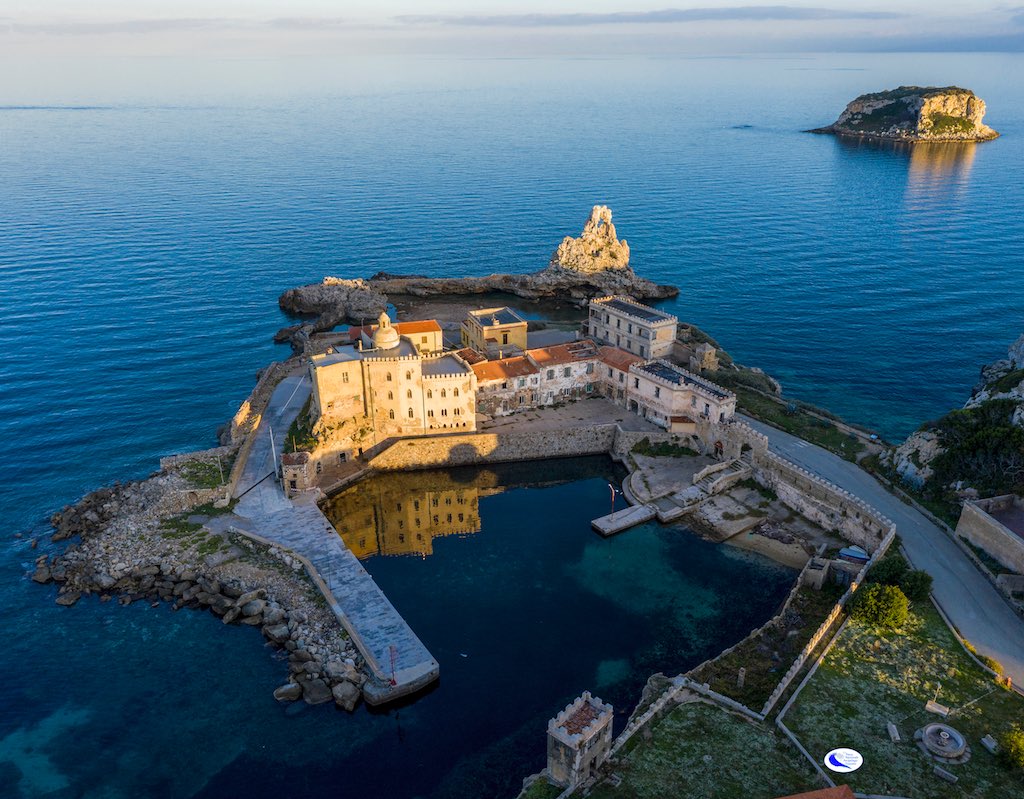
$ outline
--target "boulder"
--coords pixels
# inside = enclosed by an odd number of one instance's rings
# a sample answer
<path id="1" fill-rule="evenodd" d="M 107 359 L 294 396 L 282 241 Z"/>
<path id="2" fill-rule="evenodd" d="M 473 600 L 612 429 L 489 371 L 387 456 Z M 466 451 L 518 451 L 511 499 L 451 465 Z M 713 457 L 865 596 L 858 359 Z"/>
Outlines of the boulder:
<path id="1" fill-rule="evenodd" d="M 81 597 L 81 593 L 77 591 L 70 592 L 59 594 L 56 599 L 56 604 L 63 606 L 73 606 Z"/>
<path id="2" fill-rule="evenodd" d="M 42 584 L 50 582 L 53 578 L 50 568 L 46 564 L 41 564 L 36 569 L 31 578 L 34 582 Z"/>
<path id="3" fill-rule="evenodd" d="M 275 625 L 284 622 L 286 615 L 284 609 L 271 607 L 265 610 L 263 614 L 264 622 L 268 625 Z"/>
<path id="4" fill-rule="evenodd" d="M 351 682 L 343 681 L 333 686 L 332 693 L 336 705 L 349 712 L 353 712 L 361 696 L 361 690 Z"/>
<path id="5" fill-rule="evenodd" d="M 253 601 L 266 599 L 266 590 L 261 588 L 243 593 L 237 598 L 236 603 L 238 606 L 242 606 Z M 245 615 L 252 615 L 250 612 Z"/>
<path id="6" fill-rule="evenodd" d="M 312 679 L 305 682 L 302 687 L 303 700 L 310 705 L 316 705 L 331 701 L 333 698 L 332 690 L 324 680 L 320 679 Z"/>
<path id="7" fill-rule="evenodd" d="M 263 634 L 271 641 L 278 644 L 283 644 L 289 640 L 290 636 L 290 632 L 286 625 L 280 624 L 271 626 L 264 626 L 263 630 Z"/>
<path id="8" fill-rule="evenodd" d="M 262 613 L 267 603 L 262 599 L 254 599 L 243 604 L 240 601 L 235 605 L 241 609 L 241 615 L 246 616 L 254 616 L 262 614 Z"/>
<path id="9" fill-rule="evenodd" d="M 237 619 L 241 612 L 237 607 L 233 607 L 226 611 L 222 618 L 222 623 L 227 624 L 231 623 Z"/>
<path id="10" fill-rule="evenodd" d="M 277 688 L 274 692 L 274 698 L 281 702 L 290 702 L 295 701 L 301 698 L 303 694 L 302 686 L 295 683 L 288 683 Z"/>

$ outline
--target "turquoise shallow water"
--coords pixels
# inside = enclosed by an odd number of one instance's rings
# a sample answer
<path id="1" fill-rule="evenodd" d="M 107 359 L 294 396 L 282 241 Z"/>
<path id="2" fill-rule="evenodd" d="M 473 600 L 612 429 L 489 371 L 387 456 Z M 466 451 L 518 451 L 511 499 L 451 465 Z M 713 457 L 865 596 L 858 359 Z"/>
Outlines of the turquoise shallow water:
<path id="1" fill-rule="evenodd" d="M 299 777 L 301 734 L 347 734 L 254 712 L 280 674 L 253 639 L 227 634 L 212 619 L 88 604 L 65 613 L 24 577 L 34 553 L 13 533 L 43 530 L 46 515 L 100 483 L 147 474 L 162 454 L 206 446 L 251 387 L 257 367 L 285 353 L 269 337 L 286 319 L 275 307 L 280 290 L 330 274 L 355 277 L 380 270 L 459 275 L 539 269 L 563 235 L 576 233 L 594 202 L 609 203 L 640 273 L 683 288 L 669 308 L 713 333 L 736 358 L 777 375 L 789 391 L 898 437 L 964 399 L 980 363 L 996 358 L 1024 328 L 1020 165 L 1024 126 L 1020 55 L 851 55 L 789 58 L 522 61 L 306 62 L 71 64 L 62 71 L 5 70 L 0 77 L 0 431 L 8 449 L 0 467 L 0 597 L 18 644 L 1 656 L 0 759 L 31 744 L 40 774 L 40 740 L 66 758 L 88 729 L 132 771 L 145 772 L 156 753 L 192 740 L 206 767 L 163 771 L 158 795 L 188 795 L 207 773 L 275 747 L 288 753 Z M 831 120 L 856 93 L 902 83 L 967 84 L 989 102 L 989 122 L 1005 136 L 978 147 L 910 152 L 845 143 L 799 132 Z M 215 732 L 212 718 L 246 734 Z M 10 786 L 10 765 L 0 763 L 0 784 Z"/>

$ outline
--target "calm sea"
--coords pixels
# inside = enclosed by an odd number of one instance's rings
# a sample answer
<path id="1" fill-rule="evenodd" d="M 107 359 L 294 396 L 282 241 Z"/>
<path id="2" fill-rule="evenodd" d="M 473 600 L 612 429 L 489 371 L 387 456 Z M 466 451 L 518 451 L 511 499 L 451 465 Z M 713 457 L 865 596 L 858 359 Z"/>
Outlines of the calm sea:
<path id="1" fill-rule="evenodd" d="M 610 204 L 640 274 L 682 287 L 672 312 L 707 329 L 739 360 L 777 375 L 787 390 L 897 438 L 964 400 L 981 363 L 997 358 L 1024 329 L 1024 223 L 1019 165 L 1024 162 L 1024 91 L 1021 55 L 911 54 L 698 59 L 488 60 L 73 63 L 0 72 L 0 433 L 7 446 L 0 467 L 0 590 L 10 646 L 0 657 L 0 794 L 26 769 L 70 796 L 102 794 L 59 784 L 59 767 L 81 743 L 112 772 L 141 773 L 172 745 L 203 749 L 206 776 L 271 747 L 283 774 L 301 773 L 303 742 L 276 708 L 239 713 L 238 693 L 266 698 L 282 670 L 264 654 L 257 636 L 227 633 L 201 616 L 87 603 L 66 612 L 24 577 L 34 553 L 15 532 L 39 534 L 49 513 L 99 484 L 152 472 L 160 455 L 210 445 L 264 363 L 287 354 L 269 338 L 287 320 L 275 307 L 281 290 L 328 275 L 355 276 L 388 271 L 456 275 L 540 269 L 562 236 L 576 233 L 595 202 Z M 914 83 L 968 85 L 989 103 L 988 120 L 1004 137 L 979 146 L 904 150 L 848 143 L 800 132 L 833 120 L 847 100 L 864 91 Z M 147 787 L 152 795 L 186 795 L 167 776 Z M 301 730 L 345 736 L 344 718 Z"/>

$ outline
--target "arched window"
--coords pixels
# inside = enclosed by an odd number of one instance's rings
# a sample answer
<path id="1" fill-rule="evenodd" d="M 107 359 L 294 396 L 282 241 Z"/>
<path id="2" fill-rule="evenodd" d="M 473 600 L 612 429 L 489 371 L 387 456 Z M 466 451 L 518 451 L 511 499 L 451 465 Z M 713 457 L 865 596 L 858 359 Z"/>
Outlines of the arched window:
<path id="1" fill-rule="evenodd" d="M 389 418 L 393 420 L 395 419 L 395 413 L 393 409 L 391 410 L 389 410 Z"/>
<path id="2" fill-rule="evenodd" d="M 392 382 L 392 375 L 389 371 L 386 375 L 386 380 L 390 382 L 391 380 Z"/>
<path id="3" fill-rule="evenodd" d="M 458 397 L 459 395 L 459 390 L 458 388 L 454 388 L 453 391 L 453 395 L 454 397 Z"/>
<path id="4" fill-rule="evenodd" d="M 388 391 L 388 398 L 389 400 L 393 400 L 394 398 L 393 392 L 392 391 Z"/>
<path id="5" fill-rule="evenodd" d="M 413 418 L 414 414 L 413 409 L 410 407 L 408 410 L 408 416 L 410 419 Z"/>
<path id="6" fill-rule="evenodd" d="M 408 389 L 407 392 L 407 399 L 412 399 L 413 395 L 413 393 L 411 389 Z"/>
<path id="7" fill-rule="evenodd" d="M 411 371 L 407 371 L 406 374 L 406 380 L 412 380 L 412 373 Z"/>
<path id="8" fill-rule="evenodd" d="M 441 389 L 441 397 L 444 398 L 446 397 L 446 391 L 445 389 Z"/>
<path id="9" fill-rule="evenodd" d="M 427 398 L 430 399 L 432 398 L 432 390 L 428 389 L 427 392 Z"/>

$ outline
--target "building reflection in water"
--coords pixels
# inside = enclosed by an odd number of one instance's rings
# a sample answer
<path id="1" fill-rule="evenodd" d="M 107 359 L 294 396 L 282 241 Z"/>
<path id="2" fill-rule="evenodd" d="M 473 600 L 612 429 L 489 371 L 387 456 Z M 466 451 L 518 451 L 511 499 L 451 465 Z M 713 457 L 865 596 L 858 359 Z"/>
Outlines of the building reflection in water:
<path id="1" fill-rule="evenodd" d="M 378 555 L 390 556 L 407 555 L 429 556 L 433 551 L 433 539 L 441 536 L 473 534 L 481 530 L 479 503 L 480 496 L 500 492 L 495 475 L 481 470 L 471 484 L 457 482 L 444 472 L 416 472 L 381 475 L 359 482 L 331 499 L 326 505 L 325 512 L 349 549 L 360 559 Z"/>

